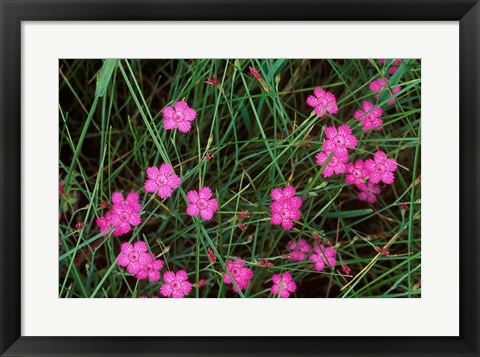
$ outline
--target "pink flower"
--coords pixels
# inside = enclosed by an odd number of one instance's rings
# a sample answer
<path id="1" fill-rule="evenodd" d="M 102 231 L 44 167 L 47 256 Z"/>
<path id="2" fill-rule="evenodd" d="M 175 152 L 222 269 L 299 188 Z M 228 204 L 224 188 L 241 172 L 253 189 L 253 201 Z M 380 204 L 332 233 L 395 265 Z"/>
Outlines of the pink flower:
<path id="1" fill-rule="evenodd" d="M 192 284 L 188 280 L 187 273 L 183 270 L 181 270 L 176 273 L 169 271 L 165 272 L 163 276 L 165 283 L 160 289 L 160 293 L 165 297 L 182 298 L 189 293 L 192 289 Z"/>
<path id="2" fill-rule="evenodd" d="M 293 220 L 299 220 L 301 213 L 299 209 L 302 205 L 302 201 L 300 197 L 295 196 L 295 190 L 292 186 L 288 186 L 283 189 L 279 188 L 276 188 L 272 190 L 271 194 L 273 201 L 270 208 L 272 213 L 271 219 L 271 223 L 275 225 L 280 225 L 281 223 L 283 229 L 288 230 L 292 228 L 293 224 Z"/>
<path id="3" fill-rule="evenodd" d="M 214 154 L 208 153 L 204 156 L 203 161 L 208 161 L 214 158 L 215 156 Z"/>
<path id="4" fill-rule="evenodd" d="M 387 158 L 387 155 L 382 151 L 377 151 L 374 156 L 373 160 L 370 159 L 365 161 L 365 166 L 369 176 L 370 181 L 375 184 L 379 183 L 381 181 L 386 184 L 390 184 L 394 182 L 395 177 L 394 172 L 397 168 L 397 164 L 395 159 L 391 158 Z"/>
<path id="5" fill-rule="evenodd" d="M 290 198 L 294 199 L 299 206 L 297 207 L 300 207 L 302 202 L 300 198 L 295 196 L 296 192 L 295 188 L 293 186 L 289 185 L 284 188 L 276 188 L 271 191 L 271 196 L 272 200 L 276 201 L 280 201 L 286 198 Z"/>
<path id="6" fill-rule="evenodd" d="M 207 85 L 218 86 L 220 84 L 217 76 L 215 74 L 213 81 L 211 78 L 207 77 L 207 80 L 203 83 L 209 84 Z"/>
<path id="7" fill-rule="evenodd" d="M 299 239 L 298 242 L 290 241 L 287 246 L 292 251 L 289 255 L 290 259 L 294 261 L 303 261 L 305 258 L 307 253 L 309 253 L 312 249 L 310 245 L 303 239 Z"/>
<path id="8" fill-rule="evenodd" d="M 346 182 L 349 184 L 358 184 L 364 182 L 368 177 L 368 173 L 366 169 L 365 168 L 365 164 L 362 160 L 358 160 L 353 163 L 355 164 L 351 163 L 346 164 L 346 172 L 348 173 L 346 177 Z"/>
<path id="9" fill-rule="evenodd" d="M 250 66 L 249 67 L 250 72 L 258 81 L 262 81 L 263 80 L 259 72 L 254 68 Z"/>
<path id="10" fill-rule="evenodd" d="M 134 192 L 130 192 L 125 200 L 121 192 L 115 192 L 112 196 L 113 208 L 112 206 L 111 214 L 110 225 L 116 227 L 113 233 L 116 237 L 130 232 L 132 226 L 136 226 L 141 223 L 141 219 L 139 213 L 141 209 L 138 194 Z"/>
<path id="11" fill-rule="evenodd" d="M 323 171 L 323 175 L 326 179 L 331 176 L 335 173 L 335 174 L 339 174 L 345 172 L 346 168 L 345 162 L 348 160 L 348 156 L 338 156 L 334 155 L 330 160 L 326 166 Z M 319 166 L 323 166 L 329 157 L 330 156 L 323 152 L 321 152 L 316 155 L 316 162 Z"/>
<path id="12" fill-rule="evenodd" d="M 103 235 L 103 236 L 107 236 L 109 234 L 108 230 L 112 227 L 111 222 L 111 214 L 110 212 L 106 212 L 105 216 L 100 217 L 96 220 L 96 224 L 99 226 L 100 230 L 100 232 L 104 232 Z"/>
<path id="13" fill-rule="evenodd" d="M 211 249 L 212 248 L 209 248 L 207 249 L 209 261 L 213 264 L 215 264 L 217 260 L 217 259 L 214 253 Z"/>
<path id="14" fill-rule="evenodd" d="M 146 171 L 148 179 L 146 181 L 144 185 L 145 191 L 152 193 L 157 192 L 158 196 L 163 199 L 171 196 L 173 190 L 177 188 L 182 182 L 180 178 L 175 174 L 171 165 L 164 163 L 159 168 L 155 167 L 149 167 Z"/>
<path id="15" fill-rule="evenodd" d="M 148 262 L 152 260 L 147 252 L 147 247 L 146 243 L 142 241 L 138 241 L 133 245 L 130 243 L 126 242 L 121 245 L 121 253 L 118 258 L 118 265 L 123 267 L 127 267 L 127 271 L 131 274 L 135 274 Z"/>
<path id="16" fill-rule="evenodd" d="M 310 254 L 309 260 L 315 261 L 315 269 L 318 271 L 322 271 L 327 263 L 331 267 L 335 266 L 336 262 L 335 255 L 337 251 L 333 248 L 329 247 L 325 248 L 326 247 L 322 244 L 319 246 L 315 246 L 314 250 L 316 254 Z"/>
<path id="17" fill-rule="evenodd" d="M 367 101 L 364 101 L 362 105 L 363 110 L 357 110 L 354 114 L 354 118 L 359 120 L 363 125 L 363 130 L 369 130 L 374 128 L 381 131 L 383 122 L 380 118 L 382 115 L 382 110 L 379 106 L 374 108 L 374 105 Z"/>
<path id="18" fill-rule="evenodd" d="M 159 260 L 154 260 L 150 257 L 149 256 L 148 262 L 141 267 L 136 273 L 136 277 L 141 280 L 148 278 L 149 281 L 154 282 L 158 281 L 160 278 L 160 272 L 159 272 L 163 267 L 163 262 Z"/>
<path id="19" fill-rule="evenodd" d="M 349 126 L 344 124 L 338 128 L 338 132 L 335 127 L 327 127 L 325 130 L 325 134 L 327 138 L 323 144 L 323 148 L 326 153 L 334 152 L 336 156 L 344 156 L 348 155 L 347 148 L 353 148 L 357 146 L 358 142 L 354 135 L 352 135 L 352 132 Z"/>
<path id="20" fill-rule="evenodd" d="M 261 258 L 260 262 L 259 263 L 260 266 L 267 267 L 273 267 L 273 263 L 272 263 L 268 261 L 264 258 Z"/>
<path id="21" fill-rule="evenodd" d="M 272 276 L 273 286 L 271 287 L 271 291 L 272 295 L 278 295 L 282 298 L 289 298 L 290 294 L 295 292 L 297 288 L 296 284 L 293 280 L 291 274 L 288 272 L 281 274 L 275 274 Z"/>
<path id="22" fill-rule="evenodd" d="M 231 284 L 234 292 L 239 292 L 235 286 L 232 282 L 230 275 L 232 276 L 235 282 L 240 290 L 244 290 L 250 286 L 250 281 L 253 277 L 253 271 L 245 266 L 244 267 L 245 263 L 242 258 L 239 257 L 235 260 L 227 260 L 226 267 L 229 273 L 225 272 L 224 277 L 224 283 L 228 285 Z"/>
<path id="23" fill-rule="evenodd" d="M 380 95 L 387 85 L 389 78 L 387 77 L 385 78 L 380 78 L 371 82 L 370 85 L 370 89 L 375 92 L 379 92 L 375 94 L 375 98 L 379 98 Z M 397 93 L 401 90 L 401 86 L 396 86 L 392 91 L 393 94 L 387 102 L 388 105 L 392 105 L 395 101 L 394 95 Z"/>
<path id="24" fill-rule="evenodd" d="M 167 130 L 171 130 L 177 128 L 180 132 L 185 133 L 189 132 L 191 128 L 191 121 L 195 120 L 197 114 L 195 110 L 189 107 L 185 101 L 174 102 L 174 108 L 170 107 L 167 107 L 163 109 L 162 113 L 165 119 L 163 123 L 163 127 Z"/>
<path id="25" fill-rule="evenodd" d="M 357 184 L 357 188 L 358 187 L 360 191 L 358 195 L 358 199 L 362 201 L 366 201 L 372 204 L 376 202 L 377 196 L 375 196 L 381 192 L 381 188 L 377 185 L 370 182 L 366 182 L 368 183 L 363 183 Z"/>
<path id="26" fill-rule="evenodd" d="M 237 214 L 237 219 L 245 219 L 250 218 L 250 215 L 248 210 L 244 209 L 242 209 L 240 213 Z"/>
<path id="27" fill-rule="evenodd" d="M 314 108 L 315 113 L 320 117 L 325 116 L 327 112 L 331 114 L 337 113 L 338 109 L 335 96 L 330 92 L 326 91 L 319 87 L 314 89 L 314 96 L 310 95 L 307 99 L 306 104 Z"/>
<path id="28" fill-rule="evenodd" d="M 351 273 L 351 269 L 345 264 L 343 264 L 342 267 L 343 272 L 348 275 Z"/>
<path id="29" fill-rule="evenodd" d="M 190 204 L 188 205 L 187 210 L 187 214 L 193 217 L 199 214 L 202 219 L 206 220 L 210 220 L 213 216 L 218 207 L 217 199 L 211 199 L 212 193 L 210 187 L 202 187 L 198 192 L 193 190 L 188 192 L 186 196 Z"/>

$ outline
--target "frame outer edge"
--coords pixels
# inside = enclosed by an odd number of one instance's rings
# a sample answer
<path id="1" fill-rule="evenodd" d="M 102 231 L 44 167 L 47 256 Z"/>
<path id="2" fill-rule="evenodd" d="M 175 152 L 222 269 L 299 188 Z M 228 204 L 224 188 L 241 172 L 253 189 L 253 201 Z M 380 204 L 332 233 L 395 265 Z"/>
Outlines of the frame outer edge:
<path id="1" fill-rule="evenodd" d="M 0 300 L 0 355 L 10 346 L 14 347 L 8 355 L 27 353 L 32 356 L 56 350 L 60 346 L 50 345 L 41 352 L 38 345 L 28 352 L 29 338 L 20 337 L 21 312 L 20 307 L 20 241 L 15 239 L 19 234 L 21 212 L 20 181 L 20 118 L 21 78 L 19 57 L 21 42 L 21 19 L 26 17 L 32 20 L 58 19 L 64 14 L 81 20 L 85 16 L 85 12 L 72 16 L 67 8 L 71 4 L 71 0 L 63 4 L 56 1 L 50 2 L 59 8 L 57 13 L 49 14 L 43 10 L 36 14 L 26 10 L 25 4 L 0 1 L 1 26 L 0 43 L 1 62 L 0 67 L 0 256 L 0 285 L 2 296 Z M 479 236 L 479 201 L 480 144 L 476 141 L 480 139 L 479 111 L 480 85 L 480 34 L 480 6 L 478 2 L 463 18 L 460 24 L 460 95 L 460 114 L 467 122 L 460 128 L 461 142 L 461 197 L 471 197 L 467 203 L 461 202 L 463 211 L 460 220 L 460 233 L 471 241 L 467 244 L 462 241 L 460 247 L 461 256 L 466 258 L 462 263 L 460 273 L 461 305 L 469 307 L 460 309 L 460 317 L 472 323 L 461 327 L 460 334 L 470 349 L 465 355 L 478 356 L 479 326 L 479 284 L 478 280 Z M 67 343 L 71 339 L 41 338 L 45 341 Z M 78 351 L 70 350 L 62 350 L 61 355 L 78 355 Z M 39 0 L 33 7 L 37 8 L 47 4 L 47 1 Z M 441 20 L 432 13 L 428 20 Z M 93 4 L 89 0 L 85 6 Z M 395 354 L 400 351 L 391 351 Z"/>
<path id="2" fill-rule="evenodd" d="M 0 203 L 0 287 L 1 291 L 0 308 L 0 353 L 4 353 L 9 346 L 20 339 L 21 333 L 21 203 L 21 110 L 21 74 L 20 70 L 21 46 L 21 22 L 13 4 L 1 0 L 0 4 L 1 22 L 0 51 L 1 55 L 0 78 Z"/>
<path id="3" fill-rule="evenodd" d="M 479 356 L 480 327 L 479 305 L 480 287 L 478 276 L 479 272 L 480 246 L 479 242 L 480 236 L 480 207 L 480 89 L 480 3 L 478 3 L 460 20 L 460 200 L 460 256 L 464 258 L 460 263 L 460 320 L 469 322 L 460 325 L 460 335 L 472 350 L 475 356 Z"/>

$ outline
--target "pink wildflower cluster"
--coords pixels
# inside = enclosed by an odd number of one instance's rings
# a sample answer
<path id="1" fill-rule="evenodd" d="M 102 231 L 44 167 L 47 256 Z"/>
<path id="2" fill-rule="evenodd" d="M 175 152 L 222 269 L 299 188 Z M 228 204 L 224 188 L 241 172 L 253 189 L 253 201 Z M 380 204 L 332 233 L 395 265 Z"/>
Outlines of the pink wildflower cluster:
<path id="1" fill-rule="evenodd" d="M 320 117 L 324 117 L 327 113 L 332 114 L 337 113 L 338 109 L 335 96 L 330 92 L 326 91 L 319 87 L 314 89 L 314 95 L 308 96 L 306 103 L 310 106 L 314 108 L 316 115 Z"/>
<path id="2" fill-rule="evenodd" d="M 395 159 L 387 157 L 385 152 L 378 150 L 371 158 L 349 162 L 349 150 L 354 149 L 358 146 L 358 141 L 349 125 L 344 124 L 337 127 L 332 126 L 325 129 L 325 139 L 322 145 L 322 151 L 316 154 L 316 163 L 321 166 L 325 166 L 322 174 L 326 178 L 336 174 L 346 173 L 345 183 L 355 185 L 360 191 L 357 198 L 374 204 L 380 191 L 379 183 L 390 184 L 394 183 L 397 164 Z M 137 193 L 131 192 L 125 198 L 122 193 L 116 192 L 111 196 L 112 207 L 104 216 L 97 219 L 97 225 L 105 236 L 112 230 L 115 236 L 126 234 L 141 223 L 140 215 L 141 207 Z M 156 282 L 160 280 L 163 263 L 150 253 L 146 242 L 138 241 L 133 244 L 126 242 L 121 245 L 117 263 L 138 279 Z M 271 191 L 270 220 L 273 225 L 281 225 L 284 230 L 292 230 L 293 222 L 300 219 L 303 202 L 292 185 L 281 188 L 275 188 Z M 315 240 L 313 247 L 304 239 L 289 242 L 287 246 L 290 252 L 282 257 L 300 262 L 306 260 L 313 262 L 316 270 L 321 271 L 327 266 L 334 267 L 336 263 L 336 250 L 331 243 L 324 239 L 325 245 L 321 243 L 320 235 L 312 233 Z M 153 166 L 146 169 L 147 178 L 144 184 L 145 191 L 156 194 L 162 199 L 168 198 L 182 183 L 182 179 L 176 175 L 171 164 L 165 163 L 158 167 Z M 218 203 L 210 188 L 206 186 L 186 193 L 188 204 L 186 211 L 189 216 L 199 216 L 204 220 L 211 220 L 218 209 Z M 197 113 L 184 101 L 174 102 L 173 107 L 165 107 L 162 112 L 164 118 L 163 127 L 167 130 L 177 129 L 184 134 L 191 130 L 191 122 L 196 119 Z M 206 286 L 206 280 L 202 279 L 192 286 L 184 269 L 177 272 L 168 271 L 163 274 L 164 282 L 159 291 L 163 297 L 182 298 L 190 293 L 193 286 L 197 287 Z M 250 286 L 254 273 L 239 256 L 237 259 L 227 261 L 223 279 L 224 284 L 231 285 L 234 292 L 246 290 Z M 313 108 L 318 118 L 337 113 L 338 109 L 335 95 L 319 87 L 306 100 L 307 104 Z M 382 109 L 365 100 L 353 116 L 362 124 L 364 130 L 382 130 Z M 298 289 L 290 272 L 272 275 L 271 294 L 286 299 Z M 375 92 L 376 99 L 388 85 L 388 77 L 378 79 L 370 83 L 370 89 Z M 273 264 L 269 261 L 277 258 L 262 258 L 258 265 L 267 268 L 272 268 Z M 218 258 L 209 247 L 206 253 L 211 264 L 216 264 Z M 251 213 L 244 209 L 236 215 L 238 219 L 248 219 Z M 259 81 L 263 81 L 260 72 L 249 66 L 251 74 Z M 213 80 L 208 77 L 205 83 L 209 85 L 219 85 L 216 75 Z M 237 227 L 243 231 L 248 227 L 241 221 Z M 342 269 L 346 274 L 350 274 L 350 268 L 342 264 Z M 400 87 L 395 87 L 392 91 L 394 95 L 400 91 Z M 395 100 L 392 95 L 387 104 L 393 104 Z M 59 192 L 63 193 L 63 186 L 59 183 Z M 107 208 L 109 204 L 102 202 L 101 206 Z M 250 234 L 248 244 L 254 238 Z M 388 251 L 381 253 L 387 255 Z"/>
<path id="3" fill-rule="evenodd" d="M 397 60 L 397 59 L 393 61 L 389 69 L 389 74 L 392 75 L 398 70 L 398 66 L 400 66 L 402 62 L 401 60 Z M 379 59 L 379 62 L 382 64 L 384 64 L 386 60 L 387 59 Z"/>
<path id="4" fill-rule="evenodd" d="M 229 273 L 225 272 L 224 277 L 224 283 L 228 285 L 232 283 L 232 288 L 234 292 L 238 292 L 236 287 L 231 280 L 233 279 L 240 290 L 244 290 L 250 286 L 251 280 L 253 277 L 253 271 L 249 268 L 245 267 L 245 261 L 239 257 L 235 260 L 227 260 L 226 267 Z"/>
<path id="5" fill-rule="evenodd" d="M 382 151 L 378 151 L 374 154 L 373 159 L 364 160 L 358 160 L 353 163 L 348 163 L 346 166 L 346 172 L 348 173 L 345 179 L 348 184 L 354 184 L 359 188 L 360 192 L 358 196 L 360 200 L 372 203 L 376 202 L 376 195 L 380 193 L 381 189 L 377 184 L 381 182 L 385 184 L 392 184 L 395 178 L 394 173 L 397 168 L 396 160 L 392 158 L 388 158 L 386 154 Z"/>
<path id="6" fill-rule="evenodd" d="M 162 164 L 159 168 L 155 167 L 151 167 L 146 170 L 148 179 L 145 181 L 144 188 L 147 192 L 155 193 L 156 192 L 160 198 L 164 199 L 171 196 L 173 190 L 179 187 L 182 182 L 182 180 L 174 173 L 173 168 L 170 164 Z M 203 187 L 198 192 L 194 190 L 188 192 L 186 196 L 189 203 L 186 210 L 187 214 L 191 216 L 200 216 L 203 220 L 208 220 L 212 219 L 214 213 L 217 211 L 218 207 L 217 199 L 212 198 L 212 190 L 208 187 Z"/>
<path id="7" fill-rule="evenodd" d="M 112 193 L 112 201 L 113 205 L 111 211 L 108 211 L 104 216 L 97 219 L 96 222 L 100 229 L 100 232 L 104 232 L 104 236 L 108 235 L 110 229 L 114 227 L 113 234 L 116 236 L 120 236 L 131 231 L 132 226 L 137 226 L 141 223 L 141 219 L 139 213 L 141 209 L 138 194 L 134 192 L 130 192 L 125 199 L 122 193 L 118 192 Z"/>
<path id="8" fill-rule="evenodd" d="M 128 272 L 135 275 L 137 279 L 142 280 L 147 279 L 152 282 L 157 282 L 160 278 L 160 271 L 163 267 L 163 262 L 155 259 L 147 252 L 147 247 L 146 243 L 142 241 L 138 241 L 133 245 L 130 243 L 126 242 L 121 245 L 121 253 L 118 258 L 118 266 L 126 267 Z"/>
<path id="9" fill-rule="evenodd" d="M 278 188 L 272 189 L 271 196 L 273 201 L 270 207 L 272 215 L 271 216 L 271 223 L 275 225 L 282 225 L 282 229 L 288 230 L 292 228 L 293 224 L 293 220 L 298 220 L 301 214 L 300 209 L 302 202 L 301 198 L 295 195 L 296 192 L 293 186 L 288 186 L 283 189 Z"/>
<path id="10" fill-rule="evenodd" d="M 178 298 L 182 298 L 189 293 L 192 289 L 192 284 L 188 280 L 188 274 L 183 270 L 181 270 L 176 273 L 169 271 L 165 272 L 163 276 L 165 283 L 161 287 L 160 292 L 162 296 L 167 297 Z"/>
<path id="11" fill-rule="evenodd" d="M 274 274 L 272 277 L 273 286 L 271 287 L 271 291 L 272 295 L 276 295 L 282 298 L 289 298 L 290 294 L 294 293 L 296 291 L 297 287 L 296 283 L 293 280 L 292 276 L 290 272 L 286 272 L 282 274 Z"/>
<path id="12" fill-rule="evenodd" d="M 389 78 L 387 77 L 385 78 L 380 78 L 375 80 L 370 83 L 370 90 L 376 92 L 375 97 L 375 98 L 379 98 L 380 94 L 385 90 L 389 90 L 387 86 L 388 86 L 388 82 Z M 388 106 L 394 104 L 395 100 L 395 94 L 399 92 L 402 88 L 400 86 L 397 86 L 392 90 L 392 94 L 387 102 Z"/>
<path id="13" fill-rule="evenodd" d="M 347 124 L 343 124 L 338 129 L 334 127 L 327 127 L 325 130 L 326 139 L 323 144 L 323 151 L 316 155 L 316 162 L 319 166 L 323 166 L 327 161 L 330 155 L 331 157 L 326 167 L 324 169 L 322 174 L 326 179 L 334 174 L 339 174 L 345 172 L 346 168 L 345 164 L 348 159 L 348 148 L 354 148 L 358 145 L 358 141 L 352 133 L 351 129 Z"/>
<path id="14" fill-rule="evenodd" d="M 313 261 L 315 264 L 315 269 L 318 271 L 322 271 L 326 265 L 327 265 L 332 267 L 336 265 L 336 261 L 335 257 L 336 251 L 334 248 L 330 247 L 324 248 L 326 247 L 322 244 L 314 247 L 314 253 L 309 256 L 309 260 Z"/>
<path id="15" fill-rule="evenodd" d="M 333 267 L 336 265 L 336 261 L 335 257 L 336 253 L 336 249 L 330 246 L 333 245 L 327 240 L 328 247 L 321 243 L 320 236 L 316 233 L 311 234 L 315 240 L 313 249 L 312 253 L 312 248 L 305 239 L 301 239 L 297 242 L 290 241 L 287 246 L 291 252 L 288 255 L 289 258 L 294 261 L 303 261 L 307 256 L 309 261 L 313 261 L 315 269 L 319 271 L 323 270 L 325 266 L 329 266 Z"/>
<path id="16" fill-rule="evenodd" d="M 174 174 L 173 167 L 169 164 L 164 163 L 159 168 L 155 167 L 149 167 L 146 171 L 148 179 L 145 181 L 144 188 L 146 192 L 157 193 L 160 198 L 164 199 L 171 196 L 174 189 L 178 188 L 182 181 L 178 176 Z"/>
<path id="17" fill-rule="evenodd" d="M 297 241 L 299 242 L 290 241 L 287 246 L 290 250 L 291 251 L 289 255 L 290 259 L 294 261 L 302 261 L 306 258 L 306 254 L 310 253 L 312 249 L 312 248 L 307 242 L 305 239 L 302 238 Z"/>

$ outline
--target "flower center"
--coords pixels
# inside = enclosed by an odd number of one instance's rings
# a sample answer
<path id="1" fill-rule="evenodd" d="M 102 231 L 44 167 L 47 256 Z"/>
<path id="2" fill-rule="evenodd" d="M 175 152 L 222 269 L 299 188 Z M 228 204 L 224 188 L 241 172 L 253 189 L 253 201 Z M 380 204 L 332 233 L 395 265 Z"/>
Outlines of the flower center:
<path id="1" fill-rule="evenodd" d="M 158 175 L 157 180 L 157 181 L 160 186 L 163 186 L 167 184 L 168 182 L 168 180 L 166 176 L 167 175 L 162 174 Z"/>
<path id="2" fill-rule="evenodd" d="M 232 275 L 235 277 L 238 277 L 240 274 L 240 270 L 236 268 L 235 267 L 232 271 Z"/>
<path id="3" fill-rule="evenodd" d="M 382 173 L 384 173 L 386 170 L 386 168 L 384 164 L 378 164 L 376 168 L 377 170 L 377 172 Z"/>
<path id="4" fill-rule="evenodd" d="M 337 146 L 343 146 L 345 144 L 345 140 L 343 136 L 338 135 L 335 139 L 335 142 Z"/>
<path id="5" fill-rule="evenodd" d="M 129 254 L 129 259 L 130 261 L 134 261 L 134 262 L 138 261 L 139 257 L 139 256 L 137 252 L 133 252 Z"/>
<path id="6" fill-rule="evenodd" d="M 330 161 L 329 164 L 329 166 L 336 166 L 338 161 L 337 157 L 335 156 L 333 156 Z"/>
<path id="7" fill-rule="evenodd" d="M 323 108 L 327 106 L 328 103 L 326 99 L 324 98 L 318 98 L 317 100 L 318 106 L 323 107 Z"/>
<path id="8" fill-rule="evenodd" d="M 357 169 L 355 171 L 354 169 L 353 175 L 358 178 L 359 177 L 361 177 L 361 170 Z"/>
<path id="9" fill-rule="evenodd" d="M 176 112 L 173 116 L 173 120 L 176 122 L 178 122 L 182 121 L 184 117 L 183 113 L 180 112 Z"/>
<path id="10" fill-rule="evenodd" d="M 200 210 L 203 210 L 207 208 L 208 206 L 208 202 L 204 199 L 200 199 L 197 201 L 197 205 Z"/>
<path id="11" fill-rule="evenodd" d="M 177 290 L 179 289 L 179 285 L 178 282 L 175 281 L 171 283 L 171 287 L 173 290 Z"/>
<path id="12" fill-rule="evenodd" d="M 281 215 L 283 219 L 287 219 L 290 218 L 290 210 L 288 208 L 284 208 L 283 210 L 282 208 Z"/>
<path id="13" fill-rule="evenodd" d="M 129 215 L 127 213 L 123 212 L 119 215 L 120 220 L 124 222 L 128 221 L 129 217 Z"/>

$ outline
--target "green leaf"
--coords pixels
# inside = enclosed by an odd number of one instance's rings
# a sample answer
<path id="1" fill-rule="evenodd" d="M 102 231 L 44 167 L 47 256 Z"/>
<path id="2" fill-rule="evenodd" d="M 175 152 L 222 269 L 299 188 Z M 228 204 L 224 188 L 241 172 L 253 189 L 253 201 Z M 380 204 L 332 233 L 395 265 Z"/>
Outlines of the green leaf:
<path id="1" fill-rule="evenodd" d="M 283 65 L 287 60 L 285 59 L 279 59 L 275 61 L 272 66 L 272 77 L 275 76 L 275 75 L 277 72 Z"/>
<path id="2" fill-rule="evenodd" d="M 97 97 L 103 97 L 105 94 L 109 83 L 113 73 L 116 68 L 118 63 L 118 59 L 106 59 L 104 63 L 100 73 L 97 78 L 97 83 L 95 95 Z"/>
<path id="3" fill-rule="evenodd" d="M 360 210 L 354 210 L 339 212 L 331 212 L 324 214 L 324 217 L 331 218 L 341 218 L 354 217 L 366 215 L 371 213 L 374 211 L 371 209 L 362 209 Z"/>

